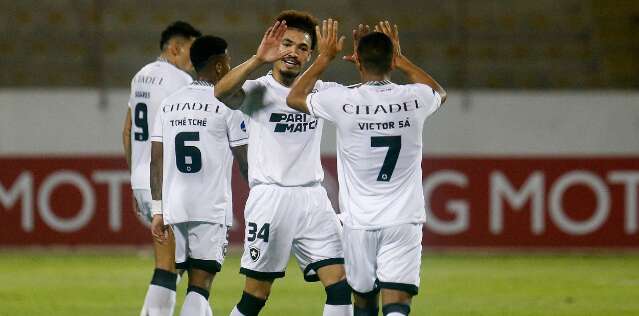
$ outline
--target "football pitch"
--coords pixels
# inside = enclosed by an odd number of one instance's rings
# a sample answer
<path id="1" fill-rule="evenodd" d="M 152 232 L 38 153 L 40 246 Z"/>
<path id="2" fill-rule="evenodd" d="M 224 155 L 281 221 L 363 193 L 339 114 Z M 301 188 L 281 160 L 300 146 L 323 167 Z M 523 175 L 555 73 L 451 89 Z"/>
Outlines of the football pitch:
<path id="1" fill-rule="evenodd" d="M 518 254 L 430 253 L 423 257 L 420 294 L 413 300 L 412 315 L 639 315 L 639 254 L 558 255 L 544 254 Z M 88 315 L 93 316 L 138 315 L 152 271 L 152 258 L 148 251 L 85 250 L 81 251 L 16 251 L 0 250 L 0 315 Z M 295 263 L 291 261 L 285 279 L 276 281 L 271 297 L 261 315 L 321 315 L 324 301 L 324 292 L 320 285 L 305 283 Z M 239 272 L 239 253 L 233 253 L 227 257 L 222 271 L 215 279 L 210 299 L 215 315 L 227 315 L 241 295 L 243 279 Z M 185 293 L 186 282 L 180 282 L 176 315 Z"/>

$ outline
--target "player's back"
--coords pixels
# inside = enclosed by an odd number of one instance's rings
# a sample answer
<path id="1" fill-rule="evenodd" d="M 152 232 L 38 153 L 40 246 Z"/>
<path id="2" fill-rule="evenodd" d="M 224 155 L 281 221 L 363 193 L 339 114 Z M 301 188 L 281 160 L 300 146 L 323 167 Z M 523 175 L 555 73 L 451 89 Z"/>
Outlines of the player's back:
<path id="1" fill-rule="evenodd" d="M 153 141 L 163 141 L 163 198 L 165 222 L 171 224 L 189 221 L 204 221 L 230 225 L 232 221 L 231 215 L 231 170 L 233 158 L 230 146 L 234 146 L 239 142 L 247 143 L 242 113 L 231 110 L 214 97 L 212 84 L 202 81 L 195 81 L 163 100 L 153 133 Z M 232 139 L 230 135 L 240 135 L 228 131 L 234 128 L 234 124 L 240 129 L 244 130 L 243 136 L 233 136 L 238 139 Z"/>
<path id="2" fill-rule="evenodd" d="M 188 74 L 163 59 L 145 65 L 132 79 L 129 103 L 132 124 L 131 139 L 131 183 L 133 189 L 150 189 L 149 181 L 151 148 L 150 137 L 150 130 L 153 124 L 162 100 L 178 89 L 190 83 L 192 79 Z"/>
<path id="3" fill-rule="evenodd" d="M 425 220 L 423 191 L 421 183 L 422 137 L 423 125 L 426 118 L 436 110 L 440 103 L 440 97 L 428 86 L 419 84 L 399 85 L 386 81 L 364 83 L 348 88 L 336 88 L 327 90 L 327 94 L 337 99 L 342 109 L 335 109 L 335 119 L 338 129 L 338 168 L 340 187 L 340 208 L 345 214 L 346 224 L 352 227 L 368 228 L 407 223 L 419 223 Z"/>

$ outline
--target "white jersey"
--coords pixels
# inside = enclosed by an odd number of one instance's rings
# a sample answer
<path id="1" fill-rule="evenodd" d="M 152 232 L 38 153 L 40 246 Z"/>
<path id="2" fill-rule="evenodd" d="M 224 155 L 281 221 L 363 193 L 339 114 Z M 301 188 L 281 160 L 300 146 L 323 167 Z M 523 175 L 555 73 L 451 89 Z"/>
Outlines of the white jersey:
<path id="1" fill-rule="evenodd" d="M 248 138 L 244 121 L 244 116 L 241 112 L 231 110 L 214 97 L 213 87 L 209 82 L 195 81 L 163 100 L 153 131 L 152 141 L 163 143 L 163 162 L 162 207 L 165 224 L 173 224 L 191 221 L 199 221 L 229 225 L 232 225 L 232 203 L 231 180 L 233 157 L 230 147 L 234 147 L 247 144 Z"/>
<path id="2" fill-rule="evenodd" d="M 131 112 L 131 184 L 133 189 L 150 189 L 150 175 L 151 143 L 149 139 L 151 129 L 154 125 L 154 121 L 162 100 L 180 88 L 192 82 L 190 75 L 176 67 L 164 59 L 160 58 L 158 60 L 146 65 L 133 77 L 128 105 Z"/>
<path id="3" fill-rule="evenodd" d="M 439 94 L 426 85 L 420 84 L 399 85 L 386 81 L 364 83 L 351 87 L 338 87 L 315 93 L 309 94 L 306 101 L 311 115 L 335 122 L 337 129 L 337 160 L 340 210 L 343 215 L 344 224 L 352 228 L 359 229 L 377 228 L 408 223 L 423 223 L 425 219 L 425 208 L 422 184 L 422 132 L 425 119 L 439 107 L 441 100 Z"/>
<path id="4" fill-rule="evenodd" d="M 321 183 L 324 175 L 320 159 L 320 147 L 323 124 L 322 120 L 307 114 L 299 112 L 289 108 L 286 103 L 286 98 L 291 90 L 275 80 L 270 73 L 257 79 L 246 81 L 242 88 L 245 94 L 245 99 L 240 109 L 250 116 L 249 125 L 250 135 L 248 153 L 249 175 L 249 183 L 250 187 L 260 184 L 273 184 L 286 187 L 297 186 L 311 186 Z M 315 86 L 316 91 L 339 85 L 335 83 L 326 83 L 319 81 Z"/>

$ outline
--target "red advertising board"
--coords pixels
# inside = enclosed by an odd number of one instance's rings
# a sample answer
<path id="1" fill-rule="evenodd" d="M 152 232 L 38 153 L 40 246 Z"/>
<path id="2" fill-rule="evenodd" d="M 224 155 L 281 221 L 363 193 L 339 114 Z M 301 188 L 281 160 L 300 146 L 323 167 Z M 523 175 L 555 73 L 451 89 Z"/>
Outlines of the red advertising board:
<path id="1" fill-rule="evenodd" d="M 558 158 L 536 157 L 426 157 L 423 161 L 423 183 L 428 220 L 424 228 L 424 245 L 430 247 L 509 247 L 545 248 L 554 247 L 583 248 L 639 248 L 638 190 L 639 186 L 639 157 L 617 157 L 613 158 L 591 157 Z M 0 158 L 0 213 L 3 219 L 0 231 L 0 246 L 73 245 L 141 245 L 150 243 L 149 231 L 133 213 L 128 173 L 123 159 L 119 157 L 73 157 L 47 158 Z M 241 243 L 244 229 L 242 211 L 248 192 L 247 184 L 235 177 L 233 182 L 236 223 L 231 235 L 232 242 Z M 336 209 L 338 193 L 335 157 L 323 157 L 323 163 L 326 173 L 325 185 Z"/>

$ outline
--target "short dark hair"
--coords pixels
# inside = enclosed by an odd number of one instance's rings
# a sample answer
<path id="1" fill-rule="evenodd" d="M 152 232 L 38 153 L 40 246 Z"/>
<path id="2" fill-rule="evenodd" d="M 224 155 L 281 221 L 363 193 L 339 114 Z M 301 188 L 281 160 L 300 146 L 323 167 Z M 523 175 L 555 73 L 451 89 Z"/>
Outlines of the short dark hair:
<path id="1" fill-rule="evenodd" d="M 393 50 L 393 44 L 390 38 L 382 32 L 372 32 L 362 37 L 358 43 L 357 52 L 360 63 L 365 69 L 376 74 L 384 74 L 390 72 L 392 68 Z"/>
<path id="2" fill-rule="evenodd" d="M 308 12 L 299 11 L 295 10 L 285 10 L 280 13 L 275 19 L 277 21 L 286 21 L 287 28 L 295 28 L 309 34 L 311 38 L 311 49 L 315 48 L 317 41 L 315 30 L 315 28 L 318 24 L 318 20 Z"/>
<path id="3" fill-rule="evenodd" d="M 211 57 L 215 56 L 224 55 L 228 46 L 227 42 L 223 38 L 207 35 L 198 38 L 195 40 L 190 49 L 190 56 L 191 62 L 196 71 L 199 72 L 206 67 L 211 60 Z"/>
<path id="4" fill-rule="evenodd" d="M 201 32 L 193 27 L 192 25 L 186 22 L 180 21 L 175 21 L 168 26 L 161 34 L 160 45 L 160 49 L 164 50 L 165 47 L 169 40 L 175 37 L 182 37 L 186 39 L 189 39 L 193 37 L 197 38 L 201 36 Z"/>

